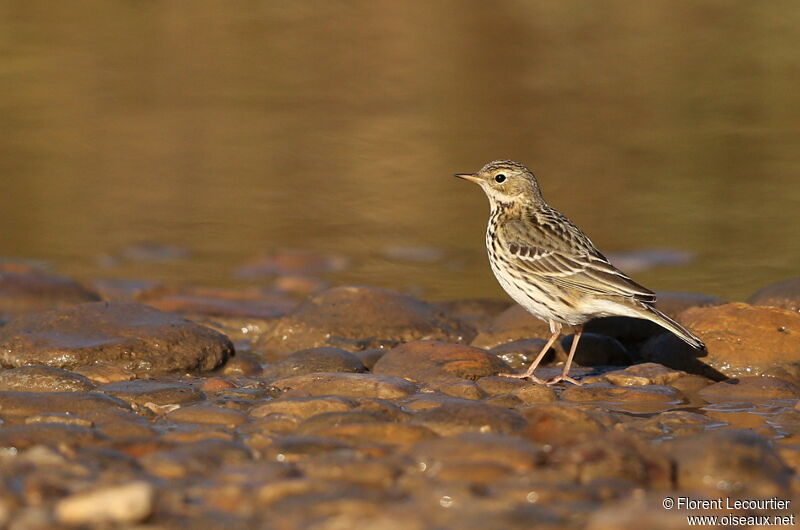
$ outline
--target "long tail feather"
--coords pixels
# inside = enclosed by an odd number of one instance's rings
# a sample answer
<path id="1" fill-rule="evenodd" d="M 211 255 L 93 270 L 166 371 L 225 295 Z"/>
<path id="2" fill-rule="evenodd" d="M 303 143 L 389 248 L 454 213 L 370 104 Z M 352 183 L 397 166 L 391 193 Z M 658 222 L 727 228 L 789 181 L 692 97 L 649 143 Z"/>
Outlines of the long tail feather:
<path id="1" fill-rule="evenodd" d="M 705 349 L 705 345 L 702 340 L 697 337 L 683 326 L 661 312 L 649 306 L 645 306 L 644 311 L 642 311 L 642 317 L 648 319 L 673 333 L 690 345 L 698 349 Z"/>

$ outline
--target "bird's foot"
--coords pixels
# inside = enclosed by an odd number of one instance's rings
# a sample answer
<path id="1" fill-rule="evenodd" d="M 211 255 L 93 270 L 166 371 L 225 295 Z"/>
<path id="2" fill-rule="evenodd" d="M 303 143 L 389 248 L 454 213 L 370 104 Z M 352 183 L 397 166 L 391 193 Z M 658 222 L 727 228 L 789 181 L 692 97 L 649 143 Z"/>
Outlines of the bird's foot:
<path id="1" fill-rule="evenodd" d="M 562 381 L 569 382 L 577 386 L 582 386 L 582 383 L 575 379 L 565 374 L 560 375 L 555 377 L 545 382 L 545 384 L 549 386 L 554 385 Z"/>
<path id="2" fill-rule="evenodd" d="M 520 379 L 529 379 L 533 382 L 540 384 L 547 384 L 547 382 L 536 376 L 532 373 L 529 373 L 502 373 L 498 374 L 499 376 Z"/>

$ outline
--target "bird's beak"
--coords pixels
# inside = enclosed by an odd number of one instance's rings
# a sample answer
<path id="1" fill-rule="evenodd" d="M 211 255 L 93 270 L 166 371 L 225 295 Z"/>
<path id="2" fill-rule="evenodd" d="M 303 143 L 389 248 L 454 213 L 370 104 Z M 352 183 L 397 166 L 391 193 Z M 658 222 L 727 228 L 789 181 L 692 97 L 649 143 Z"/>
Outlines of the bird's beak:
<path id="1" fill-rule="evenodd" d="M 455 174 L 454 176 L 462 179 L 470 181 L 476 183 L 478 183 L 482 180 L 474 174 Z"/>

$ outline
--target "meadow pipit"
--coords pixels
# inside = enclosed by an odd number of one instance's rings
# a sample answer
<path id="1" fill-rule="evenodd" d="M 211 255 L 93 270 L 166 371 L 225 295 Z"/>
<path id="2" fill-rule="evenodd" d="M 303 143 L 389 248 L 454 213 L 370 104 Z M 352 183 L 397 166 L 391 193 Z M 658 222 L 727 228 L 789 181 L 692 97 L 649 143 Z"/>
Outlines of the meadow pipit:
<path id="1" fill-rule="evenodd" d="M 523 374 L 502 374 L 510 377 L 527 378 L 539 383 L 552 384 L 563 381 L 581 384 L 568 374 L 585 323 L 592 318 L 608 316 L 626 316 L 650 320 L 670 331 L 695 348 L 704 348 L 703 342 L 682 326 L 654 308 L 656 297 L 653 292 L 635 282 L 616 268 L 595 247 L 588 237 L 568 219 L 545 202 L 534 174 L 523 165 L 509 160 L 498 160 L 488 164 L 474 174 L 460 174 L 456 176 L 479 184 L 489 198 L 491 211 L 486 234 L 486 243 L 491 267 L 499 283 L 512 298 L 534 316 L 549 323 L 551 336 L 529 368 Z M 558 338 L 564 325 L 571 326 L 576 330 L 562 374 L 545 382 L 533 373 L 547 351 Z"/>

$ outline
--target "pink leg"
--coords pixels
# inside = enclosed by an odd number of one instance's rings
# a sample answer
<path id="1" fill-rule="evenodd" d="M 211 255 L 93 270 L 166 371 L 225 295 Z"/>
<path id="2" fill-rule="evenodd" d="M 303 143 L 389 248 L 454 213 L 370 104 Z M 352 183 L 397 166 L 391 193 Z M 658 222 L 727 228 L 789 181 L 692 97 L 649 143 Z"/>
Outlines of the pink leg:
<path id="1" fill-rule="evenodd" d="M 565 381 L 570 382 L 581 387 L 582 383 L 581 383 L 568 375 L 577 347 L 578 343 L 583 332 L 582 326 L 577 328 L 573 339 L 568 357 L 561 375 L 551 379 L 546 382 L 547 385 L 555 384 L 561 381 Z"/>
<path id="2" fill-rule="evenodd" d="M 534 372 L 547 352 L 560 335 L 562 326 L 560 323 L 552 322 L 551 320 L 550 325 L 552 334 L 536 358 L 525 372 L 521 374 L 516 373 L 512 374 L 504 373 L 498 375 L 502 376 L 516 378 L 528 378 L 537 383 L 546 384 L 545 381 L 535 376 Z"/>

